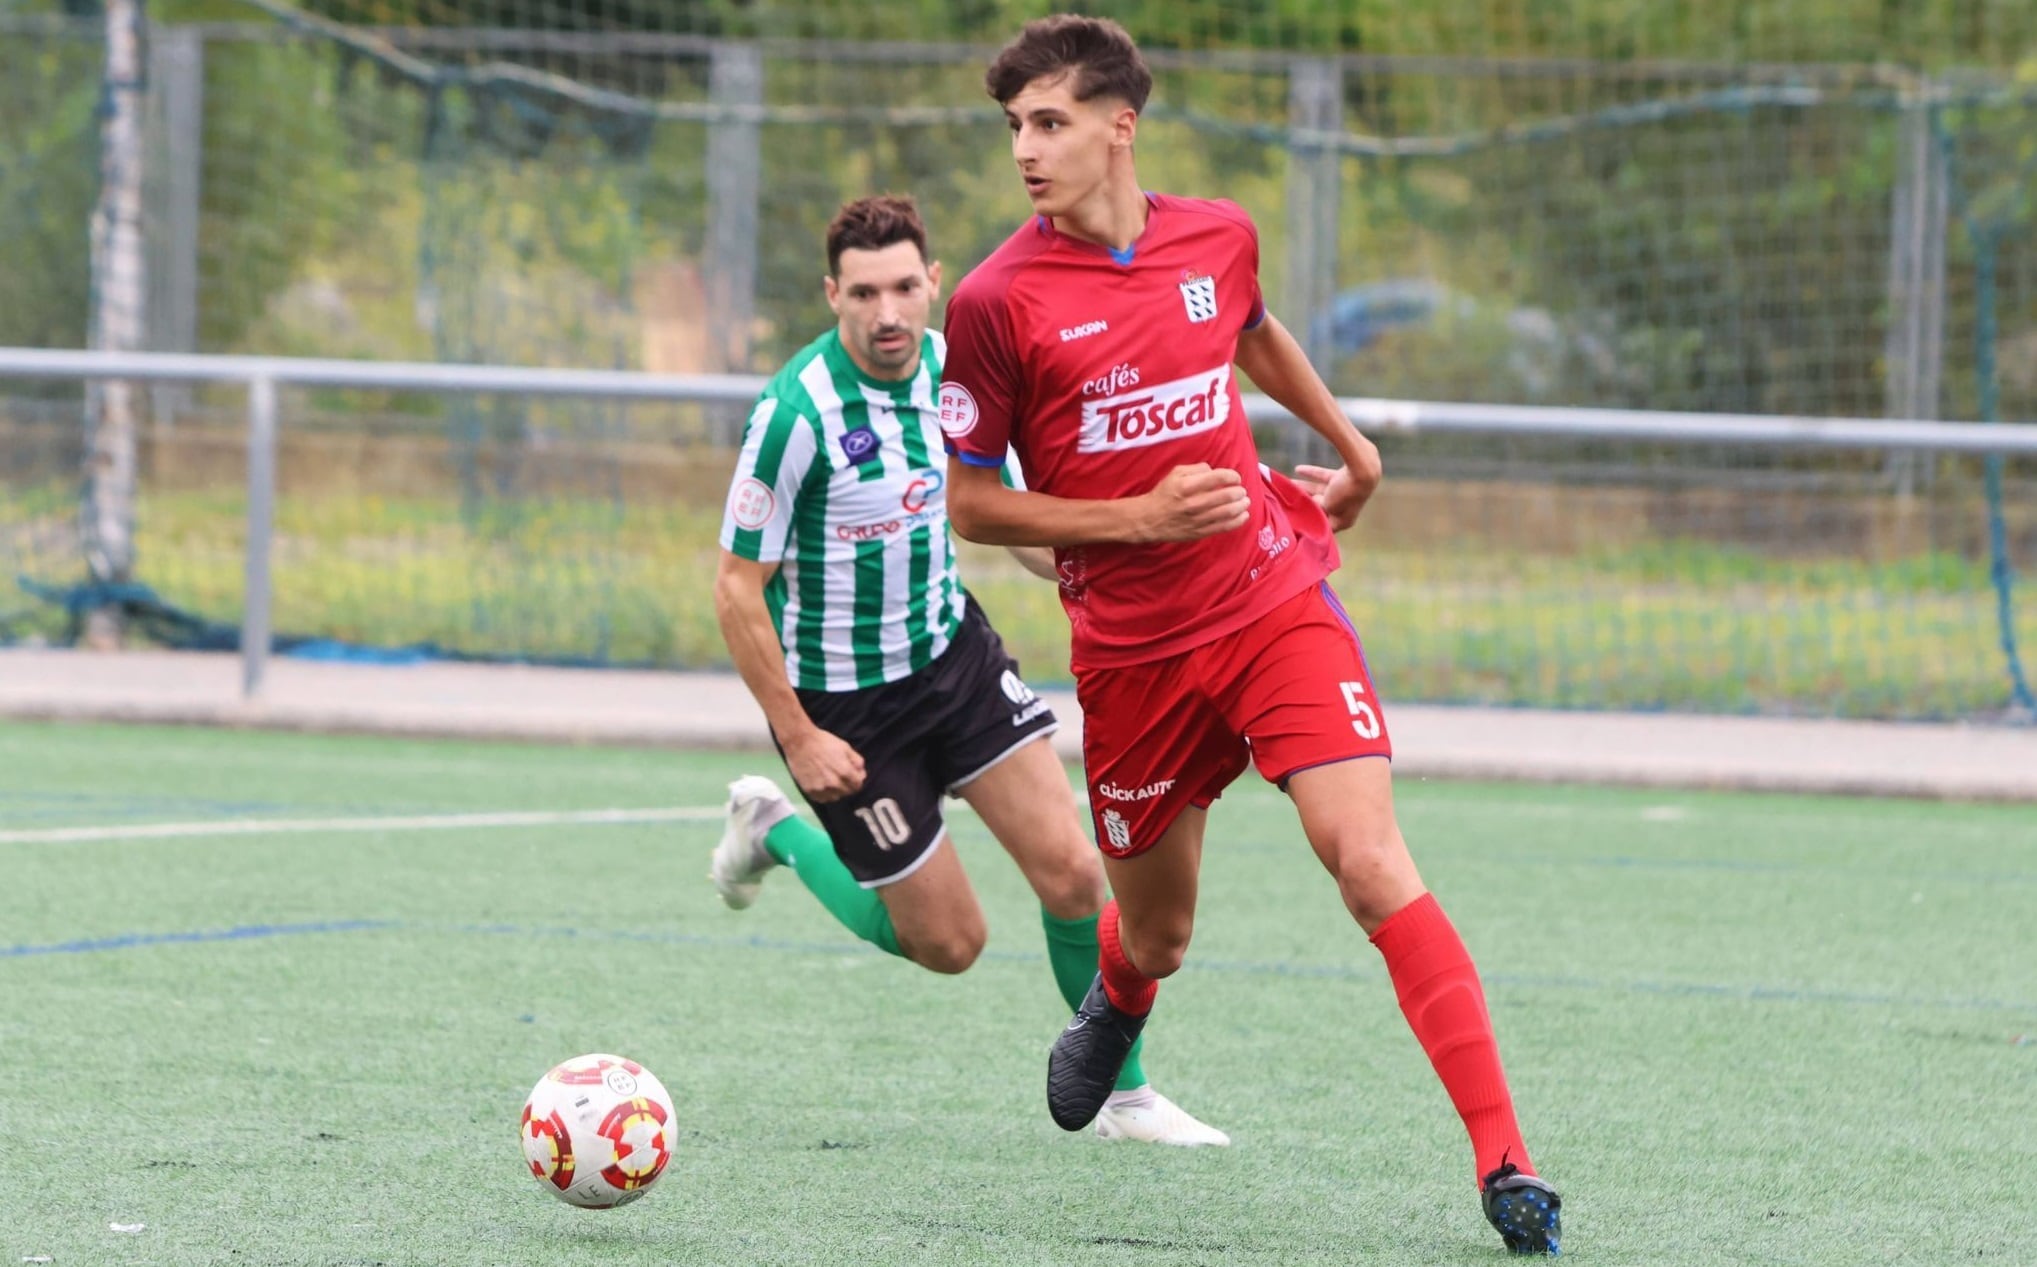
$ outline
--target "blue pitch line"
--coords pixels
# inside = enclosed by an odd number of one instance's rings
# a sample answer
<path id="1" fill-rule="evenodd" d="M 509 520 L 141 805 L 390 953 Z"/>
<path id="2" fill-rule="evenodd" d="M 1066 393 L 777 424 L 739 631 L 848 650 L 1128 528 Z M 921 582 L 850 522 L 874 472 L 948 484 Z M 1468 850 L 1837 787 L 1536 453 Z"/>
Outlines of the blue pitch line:
<path id="1" fill-rule="evenodd" d="M 508 924 L 464 924 L 452 925 L 410 924 L 403 927 L 411 931 L 440 933 L 444 932 L 661 944 L 719 949 L 756 949 L 805 954 L 881 954 L 874 947 L 861 941 L 848 943 L 773 938 L 760 935 L 738 936 L 718 936 L 669 932 L 643 932 L 623 930 L 589 930 L 566 926 L 532 926 Z M 1043 960 L 1044 956 L 1015 954 L 1015 958 L 1031 961 Z"/>
<path id="2" fill-rule="evenodd" d="M 447 933 L 669 945 L 716 949 L 753 949 L 800 954 L 851 955 L 880 953 L 867 944 L 784 939 L 755 935 L 740 937 L 500 923 L 476 924 L 435 924 L 388 920 L 345 920 L 239 926 L 231 929 L 165 933 L 135 933 L 59 943 L 0 948 L 0 959 L 59 954 L 79 954 L 159 945 L 243 941 L 287 936 L 364 931 L 394 931 L 436 934 Z M 1910 1007 L 1983 1012 L 2037 1012 L 2037 1002 L 1983 999 L 1923 998 L 1878 993 L 1698 982 L 1608 981 L 1585 977 L 1502 973 L 1483 973 L 1484 983 L 1496 987 L 1630 993 L 1743 1001 L 1882 1007 Z M 1386 975 L 1382 966 L 1361 964 L 1314 964 L 1283 961 L 1195 960 L 1194 971 L 1231 975 L 1343 980 L 1382 980 Z M 1032 966 L 1046 961 L 1040 953 L 986 950 L 983 960 Z"/>
<path id="3" fill-rule="evenodd" d="M 284 924 L 243 925 L 227 929 L 161 933 L 130 933 L 101 938 L 36 945 L 18 945 L 0 948 L 0 959 L 62 954 L 82 954 L 159 945 L 242 941 L 297 935 L 379 930 L 397 927 L 396 922 L 384 920 L 342 920 Z"/>

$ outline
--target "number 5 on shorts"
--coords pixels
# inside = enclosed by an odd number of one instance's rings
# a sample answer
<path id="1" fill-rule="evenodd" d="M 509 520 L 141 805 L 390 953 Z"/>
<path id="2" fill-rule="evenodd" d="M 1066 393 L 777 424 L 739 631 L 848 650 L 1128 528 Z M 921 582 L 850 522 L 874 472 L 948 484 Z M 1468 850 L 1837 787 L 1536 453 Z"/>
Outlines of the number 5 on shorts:
<path id="1" fill-rule="evenodd" d="M 1377 738 L 1381 730 L 1379 719 L 1373 706 L 1363 698 L 1366 694 L 1365 683 L 1353 681 L 1339 683 L 1344 701 L 1353 718 L 1352 725 L 1355 733 L 1361 738 L 1368 740 Z"/>
<path id="2" fill-rule="evenodd" d="M 855 809 L 855 813 L 870 831 L 874 841 L 880 850 L 888 850 L 907 841 L 911 833 L 910 826 L 894 798 L 880 798 L 869 806 Z"/>

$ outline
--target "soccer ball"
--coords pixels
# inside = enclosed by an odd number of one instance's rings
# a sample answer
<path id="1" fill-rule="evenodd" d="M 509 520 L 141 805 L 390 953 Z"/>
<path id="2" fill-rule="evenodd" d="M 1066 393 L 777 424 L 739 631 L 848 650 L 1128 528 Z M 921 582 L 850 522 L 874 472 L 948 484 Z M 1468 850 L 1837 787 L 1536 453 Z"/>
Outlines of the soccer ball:
<path id="1" fill-rule="evenodd" d="M 564 1202 L 584 1208 L 612 1208 L 640 1199 L 664 1171 L 670 1159 L 674 1116 L 673 1102 L 661 1082 L 635 1061 L 598 1052 L 568 1060 L 549 1071 L 534 1087 L 523 1109 L 521 1127 L 523 1152 L 531 1173 L 543 1187 Z"/>

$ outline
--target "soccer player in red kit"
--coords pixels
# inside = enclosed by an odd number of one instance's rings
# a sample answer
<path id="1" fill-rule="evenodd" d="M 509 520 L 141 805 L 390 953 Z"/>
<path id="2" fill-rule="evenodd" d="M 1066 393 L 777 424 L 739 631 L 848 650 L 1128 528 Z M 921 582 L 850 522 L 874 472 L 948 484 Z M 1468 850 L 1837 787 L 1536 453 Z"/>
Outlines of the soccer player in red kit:
<path id="1" fill-rule="evenodd" d="M 1424 885 L 1394 819 L 1386 726 L 1355 629 L 1324 578 L 1339 564 L 1333 532 L 1350 526 L 1380 479 L 1380 462 L 1259 294 L 1257 231 L 1236 204 L 1143 193 L 1134 172 L 1133 143 L 1152 79 L 1130 37 L 1113 22 L 1066 15 L 1031 22 L 990 66 L 985 85 L 1007 114 L 1015 159 L 1036 215 L 960 285 L 948 305 L 941 421 L 949 449 L 949 510 L 956 531 L 975 542 L 1055 547 L 1085 728 L 1084 757 L 1092 812 L 1115 898 L 1100 918 L 1100 974 L 1049 1057 L 1048 1106 L 1061 1127 L 1080 1130 L 1098 1111 L 1165 978 L 1181 966 L 1192 929 L 1208 805 L 1250 764 L 1291 795 L 1307 838 L 1388 967 L 1402 1010 L 1469 1131 L 1484 1212 L 1514 1253 L 1557 1253 L 1561 1199 L 1534 1171 L 1520 1133 L 1476 969 L 1454 927 Z M 1301 467 L 1292 481 L 1259 464 L 1233 367 L 1335 445 L 1341 468 Z M 1008 446 L 1022 464 L 1029 492 L 1000 482 Z"/>

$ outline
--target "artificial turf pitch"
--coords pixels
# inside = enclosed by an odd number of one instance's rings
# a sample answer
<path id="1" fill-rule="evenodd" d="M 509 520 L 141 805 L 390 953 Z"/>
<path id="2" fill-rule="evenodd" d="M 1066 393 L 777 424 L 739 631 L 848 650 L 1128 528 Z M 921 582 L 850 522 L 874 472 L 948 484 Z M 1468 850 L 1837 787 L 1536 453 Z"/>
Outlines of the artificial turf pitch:
<path id="1" fill-rule="evenodd" d="M 1043 1105 L 1045 1050 L 1066 1017 L 1044 963 L 1036 904 L 979 824 L 956 814 L 954 832 L 991 921 L 990 949 L 966 976 L 939 978 L 853 943 L 783 871 L 747 913 L 725 911 L 703 877 L 718 821 L 353 829 L 366 817 L 716 806 L 729 777 L 769 765 L 757 756 L 9 724 L 0 741 L 0 1265 L 48 1255 L 57 1264 L 860 1264 L 1495 1263 L 1507 1260 L 1478 1211 L 1463 1132 L 1398 1013 L 1379 958 L 1347 919 L 1277 792 L 1243 781 L 1213 811 L 1198 932 L 1187 968 L 1161 990 L 1146 1061 L 1158 1087 L 1236 1138 L 1230 1150 L 1165 1150 L 1060 1133 Z M 1426 874 L 1478 959 L 1534 1161 L 1566 1197 L 1566 1258 L 1601 1264 L 2037 1263 L 2037 812 L 2031 808 L 1409 782 L 1399 788 L 1401 820 Z M 529 1086 L 555 1061 L 598 1049 L 640 1059 L 673 1090 L 680 1126 L 673 1166 L 645 1201 L 615 1212 L 579 1212 L 545 1196 L 521 1164 L 516 1117 Z M 330 819 L 334 830 L 276 833 L 246 823 Z M 159 823 L 218 824 L 150 838 L 117 833 Z"/>

